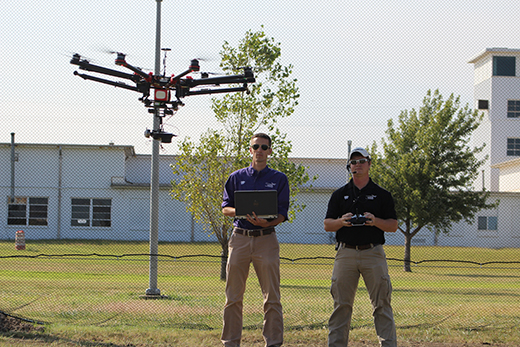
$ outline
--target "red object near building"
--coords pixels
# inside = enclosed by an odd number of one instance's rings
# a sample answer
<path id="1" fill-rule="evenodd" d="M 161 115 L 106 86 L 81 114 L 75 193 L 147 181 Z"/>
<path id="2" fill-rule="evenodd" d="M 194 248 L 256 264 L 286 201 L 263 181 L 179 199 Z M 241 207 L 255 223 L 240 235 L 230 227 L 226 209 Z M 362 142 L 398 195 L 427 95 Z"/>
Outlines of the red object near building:
<path id="1" fill-rule="evenodd" d="M 17 232 L 16 230 L 15 241 L 15 246 L 16 250 L 25 250 L 25 234 L 23 230 L 18 230 Z"/>

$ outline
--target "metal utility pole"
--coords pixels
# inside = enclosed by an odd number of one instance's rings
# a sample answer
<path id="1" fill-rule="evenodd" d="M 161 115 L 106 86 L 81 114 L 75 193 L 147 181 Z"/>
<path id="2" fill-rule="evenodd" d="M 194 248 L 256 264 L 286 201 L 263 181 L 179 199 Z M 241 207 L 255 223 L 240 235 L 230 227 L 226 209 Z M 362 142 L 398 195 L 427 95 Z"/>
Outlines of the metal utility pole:
<path id="1" fill-rule="evenodd" d="M 157 288 L 158 266 L 158 261 L 157 257 L 158 251 L 158 233 L 159 211 L 159 160 L 160 140 L 153 139 L 151 166 L 151 178 L 150 201 L 150 238 L 149 280 L 149 287 L 146 291 L 146 295 L 160 296 L 160 289 Z M 155 63 L 154 74 L 160 75 L 161 29 L 161 4 L 162 0 L 156 0 L 157 5 L 156 24 L 156 40 Z M 160 131 L 160 108 L 156 104 L 154 108 L 153 131 Z"/>
<path id="2" fill-rule="evenodd" d="M 242 92 L 248 90 L 248 83 L 254 83 L 255 79 L 252 67 L 244 67 L 244 73 L 239 75 L 228 75 L 220 77 L 203 77 L 199 79 L 187 78 L 181 78 L 188 74 L 200 70 L 198 59 L 192 59 L 189 69 L 171 78 L 166 78 L 160 75 L 161 71 L 161 0 L 157 0 L 156 26 L 155 75 L 151 76 L 142 70 L 127 63 L 124 53 L 117 52 L 115 64 L 130 69 L 133 75 L 93 64 L 76 53 L 72 57 L 70 64 L 79 65 L 79 69 L 113 77 L 130 80 L 137 85 L 133 86 L 125 83 L 75 71 L 74 74 L 86 80 L 90 80 L 117 87 L 142 93 L 142 97 L 140 99 L 154 116 L 152 130 L 146 129 L 144 137 L 151 137 L 153 142 L 151 162 L 150 201 L 150 217 L 149 286 L 144 297 L 149 298 L 162 298 L 160 291 L 157 287 L 159 203 L 159 156 L 160 142 L 170 143 L 174 134 L 163 131 L 161 115 L 173 114 L 179 107 L 185 105 L 179 100 L 185 96 L 221 93 Z M 213 85 L 218 88 L 207 88 L 191 91 L 189 89 L 208 85 Z M 239 85 L 234 87 L 221 88 L 222 84 Z M 149 98 L 151 88 L 154 92 L 153 103 Z M 175 100 L 170 99 L 172 90 L 174 94 Z M 163 49 L 167 52 L 171 49 Z"/>
<path id="3" fill-rule="evenodd" d="M 11 133 L 11 186 L 10 199 L 10 203 L 14 203 L 15 201 L 15 159 L 16 161 L 15 154 L 15 132 Z"/>

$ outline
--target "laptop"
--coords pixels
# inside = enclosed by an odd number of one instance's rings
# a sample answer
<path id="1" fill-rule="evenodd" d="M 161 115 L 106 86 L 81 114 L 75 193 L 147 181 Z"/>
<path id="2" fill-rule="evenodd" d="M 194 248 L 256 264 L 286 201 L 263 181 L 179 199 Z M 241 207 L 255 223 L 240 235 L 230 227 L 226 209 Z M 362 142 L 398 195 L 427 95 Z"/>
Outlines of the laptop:
<path id="1" fill-rule="evenodd" d="M 246 219 L 248 214 L 253 217 L 252 211 L 254 211 L 258 217 L 269 219 L 277 218 L 278 214 L 277 197 L 277 190 L 238 190 L 234 192 L 235 198 L 235 210 L 236 208 L 235 218 L 240 219 Z"/>

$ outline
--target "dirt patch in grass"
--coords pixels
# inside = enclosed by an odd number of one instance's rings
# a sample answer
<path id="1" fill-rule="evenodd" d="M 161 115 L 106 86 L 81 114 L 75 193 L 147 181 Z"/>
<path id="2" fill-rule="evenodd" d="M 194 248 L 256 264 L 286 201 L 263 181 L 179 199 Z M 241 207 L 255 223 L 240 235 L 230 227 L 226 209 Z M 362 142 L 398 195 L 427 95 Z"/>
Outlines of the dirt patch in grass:
<path id="1" fill-rule="evenodd" d="M 0 312 L 0 332 L 33 332 L 38 331 L 43 332 L 44 330 L 42 326 L 37 327 L 31 324 L 20 319 L 8 316 Z"/>

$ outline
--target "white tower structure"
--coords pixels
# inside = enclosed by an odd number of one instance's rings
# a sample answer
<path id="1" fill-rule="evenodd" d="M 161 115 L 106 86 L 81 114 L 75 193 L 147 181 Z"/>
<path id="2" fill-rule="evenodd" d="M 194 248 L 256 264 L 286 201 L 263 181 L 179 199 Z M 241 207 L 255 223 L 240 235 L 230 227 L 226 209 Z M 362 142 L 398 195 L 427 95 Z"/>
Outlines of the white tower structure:
<path id="1" fill-rule="evenodd" d="M 520 191 L 520 130 L 520 49 L 498 48 L 488 48 L 468 62 L 474 64 L 474 90 L 475 108 L 484 113 L 484 117 L 480 126 L 472 135 L 473 146 L 481 146 L 484 142 L 486 146 L 479 158 L 487 154 L 488 160 L 480 173 L 480 177 L 476 180 L 475 189 L 479 190 L 484 189 L 491 191 Z"/>

